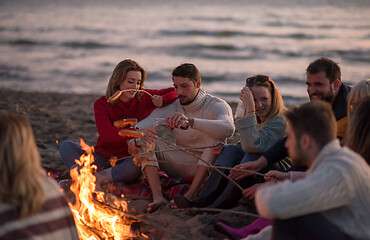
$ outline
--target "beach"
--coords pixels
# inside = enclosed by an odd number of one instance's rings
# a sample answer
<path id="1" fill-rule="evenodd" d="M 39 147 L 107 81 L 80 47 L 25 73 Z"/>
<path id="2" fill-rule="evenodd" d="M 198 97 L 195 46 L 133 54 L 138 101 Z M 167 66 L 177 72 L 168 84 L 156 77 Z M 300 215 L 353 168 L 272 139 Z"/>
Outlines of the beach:
<path id="1" fill-rule="evenodd" d="M 66 169 L 59 155 L 59 146 L 62 141 L 69 139 L 77 142 L 82 138 L 88 145 L 93 146 L 97 140 L 98 134 L 95 125 L 93 109 L 93 103 L 100 95 L 86 94 L 69 94 L 53 93 L 25 92 L 5 90 L 0 90 L 0 109 L 15 111 L 26 116 L 29 120 L 31 124 L 35 135 L 35 139 L 41 156 L 42 167 L 58 170 Z M 145 214 L 145 209 L 150 200 L 130 200 L 129 206 L 129 210 L 143 217 L 180 235 L 186 239 L 225 239 L 226 236 L 214 230 L 214 224 L 221 220 L 233 227 L 241 227 L 247 225 L 256 218 L 229 212 L 213 213 L 171 210 L 169 204 L 162 209 L 157 210 L 154 214 Z M 143 224 L 138 224 L 137 228 L 149 235 L 150 239 L 180 239 L 172 234 L 151 225 Z M 251 205 L 251 201 L 242 198 L 237 207 L 230 210 L 242 213 L 253 212 L 255 211 Z M 229 142 L 235 142 L 235 137 Z M 235 110 L 235 104 L 231 105 Z"/>

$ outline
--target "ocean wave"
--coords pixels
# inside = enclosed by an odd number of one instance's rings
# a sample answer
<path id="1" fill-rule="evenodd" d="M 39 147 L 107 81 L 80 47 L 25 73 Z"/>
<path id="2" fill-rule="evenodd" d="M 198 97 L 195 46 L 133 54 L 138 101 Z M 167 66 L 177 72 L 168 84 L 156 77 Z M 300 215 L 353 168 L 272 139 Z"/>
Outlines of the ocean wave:
<path id="1" fill-rule="evenodd" d="M 37 43 L 37 42 L 30 39 L 15 39 L 17 40 L 9 41 L 10 46 L 11 45 L 17 46 L 22 45 L 36 45 Z"/>
<path id="2" fill-rule="evenodd" d="M 211 30 L 162 30 L 161 32 L 160 30 L 160 35 L 171 36 L 207 36 L 226 37 L 231 37 L 241 35 L 245 35 L 245 33 L 240 31 L 224 30 L 215 31 Z"/>
<path id="3" fill-rule="evenodd" d="M 331 58 L 339 58 L 348 61 L 357 62 L 361 62 L 370 63 L 370 50 L 366 49 L 343 50 L 338 49 L 335 49 L 331 50 L 326 50 L 315 52 L 308 55 L 311 56 L 325 56 Z"/>
<path id="4" fill-rule="evenodd" d="M 2 80 L 7 81 L 10 79 L 15 81 L 24 82 L 32 81 L 33 80 L 31 76 L 30 78 L 30 73 L 29 68 L 17 65 L 10 65 L 0 64 L 0 81 Z"/>
<path id="5" fill-rule="evenodd" d="M 65 47 L 75 48 L 79 48 L 94 49 L 99 48 L 106 48 L 110 46 L 104 44 L 93 41 L 68 41 L 61 44 Z"/>
<path id="6" fill-rule="evenodd" d="M 341 24 L 341 25 L 336 24 L 320 23 L 313 23 L 311 22 L 303 23 L 285 22 L 277 20 L 275 21 L 267 21 L 264 25 L 271 27 L 279 27 L 277 28 L 286 27 L 292 27 L 300 29 L 300 28 L 309 29 L 351 29 L 364 30 L 368 30 L 370 27 L 369 25 L 359 25 L 355 26 L 351 25 L 345 25 Z"/>
<path id="7" fill-rule="evenodd" d="M 19 39 L 7 40 L 0 40 L 1 45 L 2 44 L 8 44 L 12 46 L 52 46 L 50 45 L 56 46 L 60 45 L 59 46 L 77 49 L 78 48 L 90 49 L 109 48 L 125 48 L 125 45 L 109 44 L 102 43 L 95 41 L 91 40 L 83 41 L 67 41 L 60 43 L 54 42 L 40 41 L 29 38 L 17 38 Z"/>
<path id="8" fill-rule="evenodd" d="M 248 32 L 228 30 L 218 30 L 220 31 L 214 30 L 162 30 L 158 33 L 161 35 L 170 36 L 200 36 L 223 37 L 231 37 L 240 36 L 255 37 L 278 38 L 304 39 L 316 39 L 329 38 L 329 36 L 317 35 L 312 35 L 298 32 L 294 33 L 284 34 L 273 34 L 258 32 Z"/>
<path id="9" fill-rule="evenodd" d="M 12 46 L 48 46 L 53 44 L 51 42 L 43 41 L 38 41 L 33 39 L 27 38 L 17 38 L 19 39 L 15 39 L 7 41 L 0 41 L 0 43 L 7 44 L 8 44 Z"/>

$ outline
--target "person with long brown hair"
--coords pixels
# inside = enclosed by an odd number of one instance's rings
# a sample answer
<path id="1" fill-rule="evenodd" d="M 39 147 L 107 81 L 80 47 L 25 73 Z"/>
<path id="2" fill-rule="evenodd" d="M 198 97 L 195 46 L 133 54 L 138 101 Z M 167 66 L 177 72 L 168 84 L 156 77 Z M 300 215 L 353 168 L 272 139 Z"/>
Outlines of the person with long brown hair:
<path id="1" fill-rule="evenodd" d="M 367 162 L 370 166 L 370 136 L 369 138 L 370 130 L 370 110 L 369 112 L 370 106 L 370 96 L 368 96 L 361 100 L 362 101 L 357 102 L 353 109 L 349 115 L 349 125 L 347 131 L 345 145 L 349 148 L 361 155 Z M 369 83 L 369 81 L 366 82 Z"/>
<path id="2" fill-rule="evenodd" d="M 78 236 L 73 217 L 68 205 L 60 191 L 56 182 L 47 176 L 41 165 L 39 152 L 38 152 L 31 127 L 27 119 L 15 113 L 4 111 L 0 111 L 0 215 L 0 239 L 50 239 L 51 236 L 56 239 L 78 239 Z"/>
<path id="3" fill-rule="evenodd" d="M 147 117 L 155 108 L 164 106 L 178 99 L 173 87 L 159 90 L 149 89 L 144 89 L 144 84 L 146 77 L 146 72 L 135 60 L 127 59 L 118 63 L 113 71 L 107 86 L 106 94 L 95 101 L 94 106 L 95 121 L 99 136 L 95 146 L 94 159 L 99 172 L 96 175 L 98 184 L 103 184 L 115 181 L 125 183 L 134 181 L 139 179 L 142 174 L 140 168 L 133 163 L 132 158 L 128 152 L 127 143 L 133 137 L 123 136 L 119 136 L 119 131 L 129 127 L 116 126 L 114 123 L 119 120 L 133 118 L 140 121 Z M 76 167 L 75 159 L 79 159 L 81 155 L 85 153 L 83 149 L 79 145 L 72 141 L 67 140 L 62 143 L 60 147 L 60 154 L 68 170 L 69 169 Z M 109 160 L 112 157 L 122 158 L 129 157 L 121 161 L 114 167 L 110 167 Z M 120 94 L 116 101 L 109 101 L 116 92 Z"/>

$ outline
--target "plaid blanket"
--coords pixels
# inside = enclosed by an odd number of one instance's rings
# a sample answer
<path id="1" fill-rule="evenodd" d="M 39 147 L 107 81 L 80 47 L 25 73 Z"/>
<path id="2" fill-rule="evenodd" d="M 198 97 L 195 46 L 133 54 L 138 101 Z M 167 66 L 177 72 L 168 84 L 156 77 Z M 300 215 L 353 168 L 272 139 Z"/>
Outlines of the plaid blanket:
<path id="1" fill-rule="evenodd" d="M 152 194 L 147 178 L 142 178 L 139 183 L 133 184 L 126 184 L 114 182 L 106 185 L 105 190 L 110 193 L 120 196 L 122 194 L 126 196 L 130 196 L 144 198 L 151 198 Z M 178 193 L 182 195 L 186 193 L 189 189 L 192 179 L 171 178 L 166 175 L 163 171 L 159 171 L 159 176 L 162 188 L 163 193 L 167 198 L 172 198 Z"/>
<path id="2" fill-rule="evenodd" d="M 107 192 L 119 196 L 123 195 L 127 197 L 147 198 L 151 198 L 152 194 L 147 178 L 143 178 L 138 182 L 134 184 L 125 184 L 117 182 L 110 183 L 105 185 L 104 188 Z M 163 194 L 168 198 L 173 198 L 177 193 L 184 195 L 189 189 L 192 180 L 191 178 L 187 179 L 177 178 L 170 178 L 167 174 L 162 171 L 159 171 L 159 176 L 162 187 Z M 59 181 L 64 179 L 69 178 L 69 174 L 67 170 L 58 171 L 58 170 L 49 169 L 45 168 L 45 170 L 49 176 Z"/>

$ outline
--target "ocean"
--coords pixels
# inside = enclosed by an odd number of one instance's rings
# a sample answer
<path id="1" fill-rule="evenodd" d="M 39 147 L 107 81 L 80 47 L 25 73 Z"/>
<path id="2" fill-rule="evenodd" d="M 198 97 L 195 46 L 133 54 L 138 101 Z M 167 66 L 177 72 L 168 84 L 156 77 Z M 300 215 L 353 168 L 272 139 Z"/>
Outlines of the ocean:
<path id="1" fill-rule="evenodd" d="M 308 100 L 305 81 L 305 70 L 309 63 L 318 57 L 325 56 L 338 62 L 342 70 L 342 81 L 350 85 L 370 76 L 370 0 L 312 0 L 308 1 L 298 0 L 186 0 L 180 1 L 172 0 L 108 0 L 104 1 L 92 0 L 0 0 L 0 89 L 47 92 L 104 94 L 110 76 L 116 64 L 122 60 L 128 58 L 138 61 L 148 73 L 145 88 L 163 88 L 172 86 L 171 75 L 172 69 L 183 62 L 193 62 L 200 70 L 202 77 L 202 84 L 207 91 L 228 101 L 236 101 L 247 77 L 256 74 L 267 74 L 273 79 L 287 104 L 304 102 Z"/>

